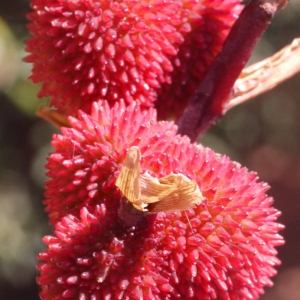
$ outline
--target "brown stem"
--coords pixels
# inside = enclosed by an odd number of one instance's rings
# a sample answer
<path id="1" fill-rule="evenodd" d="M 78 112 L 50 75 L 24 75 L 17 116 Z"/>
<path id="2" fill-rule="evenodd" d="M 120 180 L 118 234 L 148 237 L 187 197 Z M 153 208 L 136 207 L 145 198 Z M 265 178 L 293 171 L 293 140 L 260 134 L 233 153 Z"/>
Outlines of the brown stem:
<path id="1" fill-rule="evenodd" d="M 263 33 L 270 23 L 272 18 L 278 9 L 282 8 L 287 2 L 287 0 L 252 0 L 243 10 L 231 30 L 225 42 L 221 51 L 213 62 L 190 100 L 189 104 L 178 121 L 178 134 L 189 136 L 192 141 L 195 141 L 220 119 L 224 112 L 224 108 L 229 99 L 231 91 L 236 80 L 250 57 L 255 46 Z"/>

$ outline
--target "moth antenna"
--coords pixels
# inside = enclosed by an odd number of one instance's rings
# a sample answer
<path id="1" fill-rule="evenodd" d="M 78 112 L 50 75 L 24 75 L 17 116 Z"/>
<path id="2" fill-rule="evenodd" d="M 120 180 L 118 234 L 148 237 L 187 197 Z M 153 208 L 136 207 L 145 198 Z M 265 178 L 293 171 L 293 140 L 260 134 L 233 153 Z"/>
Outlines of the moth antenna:
<path id="1" fill-rule="evenodd" d="M 193 234 L 194 231 L 192 227 L 188 216 L 185 210 L 184 212 L 186 217 L 189 225 L 192 231 Z"/>

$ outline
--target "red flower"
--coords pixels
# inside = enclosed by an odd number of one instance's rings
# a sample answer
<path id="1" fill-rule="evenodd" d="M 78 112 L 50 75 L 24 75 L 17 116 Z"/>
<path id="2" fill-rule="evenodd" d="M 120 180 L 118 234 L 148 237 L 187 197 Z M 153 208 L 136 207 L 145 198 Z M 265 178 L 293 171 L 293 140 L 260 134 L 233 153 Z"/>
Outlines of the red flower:
<path id="1" fill-rule="evenodd" d="M 81 112 L 78 119 L 68 118 L 73 128 L 63 129 L 63 135 L 55 135 L 53 145 L 56 150 L 49 158 L 48 168 L 51 179 L 47 184 L 46 203 L 52 224 L 56 223 L 55 228 L 56 237 L 47 236 L 43 239 L 49 248 L 38 256 L 42 262 L 38 267 L 40 274 L 38 281 L 42 288 L 40 295 L 43 299 L 55 300 L 68 298 L 76 299 L 257 299 L 263 292 L 263 287 L 272 285 L 270 278 L 276 274 L 274 267 L 279 264 L 274 247 L 284 244 L 278 232 L 283 226 L 275 222 L 280 213 L 272 207 L 273 199 L 265 194 L 269 187 L 264 183 L 257 182 L 257 175 L 206 148 L 191 144 L 187 138 L 176 135 L 176 126 L 171 122 L 156 122 L 154 109 L 143 113 L 135 102 L 126 108 L 123 102 L 110 109 L 107 102 L 93 104 L 91 117 Z M 184 212 L 149 214 L 138 214 L 134 226 L 126 225 L 119 217 L 122 196 L 115 183 L 125 157 L 127 149 L 133 145 L 138 146 L 142 152 L 141 173 L 149 172 L 153 176 L 159 178 L 171 173 L 181 173 L 197 183 L 204 197 L 201 204 Z"/>
<path id="2" fill-rule="evenodd" d="M 239 0 L 203 0 L 129 1 L 45 0 L 32 0 L 33 11 L 28 16 L 30 20 L 29 29 L 32 35 L 27 44 L 27 50 L 30 54 L 26 60 L 33 63 L 32 81 L 43 83 L 38 96 L 50 96 L 50 105 L 69 115 L 76 115 L 78 108 L 90 114 L 92 102 L 101 99 L 107 100 L 111 105 L 120 100 L 124 100 L 127 105 L 133 101 L 139 102 L 143 108 L 151 107 L 158 97 L 161 116 L 179 115 L 206 69 L 218 52 L 229 30 L 241 8 Z"/>

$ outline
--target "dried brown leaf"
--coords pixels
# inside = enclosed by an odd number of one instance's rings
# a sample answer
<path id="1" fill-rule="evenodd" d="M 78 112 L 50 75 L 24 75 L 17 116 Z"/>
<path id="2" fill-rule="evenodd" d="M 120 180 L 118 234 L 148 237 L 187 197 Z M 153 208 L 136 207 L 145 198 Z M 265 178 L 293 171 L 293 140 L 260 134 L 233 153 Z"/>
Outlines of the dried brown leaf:
<path id="1" fill-rule="evenodd" d="M 48 108 L 44 106 L 41 106 L 36 113 L 37 116 L 47 121 L 56 127 L 60 128 L 60 127 L 64 126 L 65 127 L 71 127 L 67 119 L 66 115 L 54 109 Z"/>
<path id="2" fill-rule="evenodd" d="M 296 38 L 293 42 L 271 57 L 250 66 L 244 69 L 235 84 L 231 98 L 225 108 L 226 111 L 237 105 L 255 97 L 275 87 L 285 80 L 291 77 L 300 71 L 300 38 Z"/>

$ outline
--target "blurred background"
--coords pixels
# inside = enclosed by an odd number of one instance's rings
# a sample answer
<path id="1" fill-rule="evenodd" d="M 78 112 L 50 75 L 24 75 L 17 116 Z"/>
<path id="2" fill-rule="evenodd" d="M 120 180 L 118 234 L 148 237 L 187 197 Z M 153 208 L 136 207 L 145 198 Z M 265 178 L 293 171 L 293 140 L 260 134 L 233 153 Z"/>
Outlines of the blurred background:
<path id="1" fill-rule="evenodd" d="M 28 81 L 31 65 L 21 62 L 25 55 L 24 42 L 28 37 L 26 26 L 26 14 L 29 10 L 29 0 L 15 0 L 7 1 L 1 0 L 0 5 L 0 299 L 8 300 L 39 299 L 38 294 L 39 290 L 35 282 L 36 272 L 36 254 L 44 249 L 41 237 L 51 232 L 42 204 L 43 196 L 43 183 L 46 179 L 44 167 L 47 155 L 51 150 L 50 141 L 55 129 L 50 125 L 34 116 L 36 109 L 45 99 L 37 99 L 36 94 L 39 87 Z M 300 73 L 275 89 L 259 97 L 233 109 L 202 139 L 202 143 L 257 172 L 262 180 L 268 182 L 271 186 L 269 193 L 275 200 L 275 207 L 283 212 L 279 221 L 287 227 L 282 233 L 287 243 L 278 249 L 282 264 L 278 269 L 278 274 L 274 279 L 274 287 L 266 290 L 263 300 L 300 300 Z M 300 0 L 291 0 L 287 7 L 277 15 L 257 47 L 251 61 L 252 63 L 268 57 L 288 44 L 295 38 L 300 36 Z"/>

